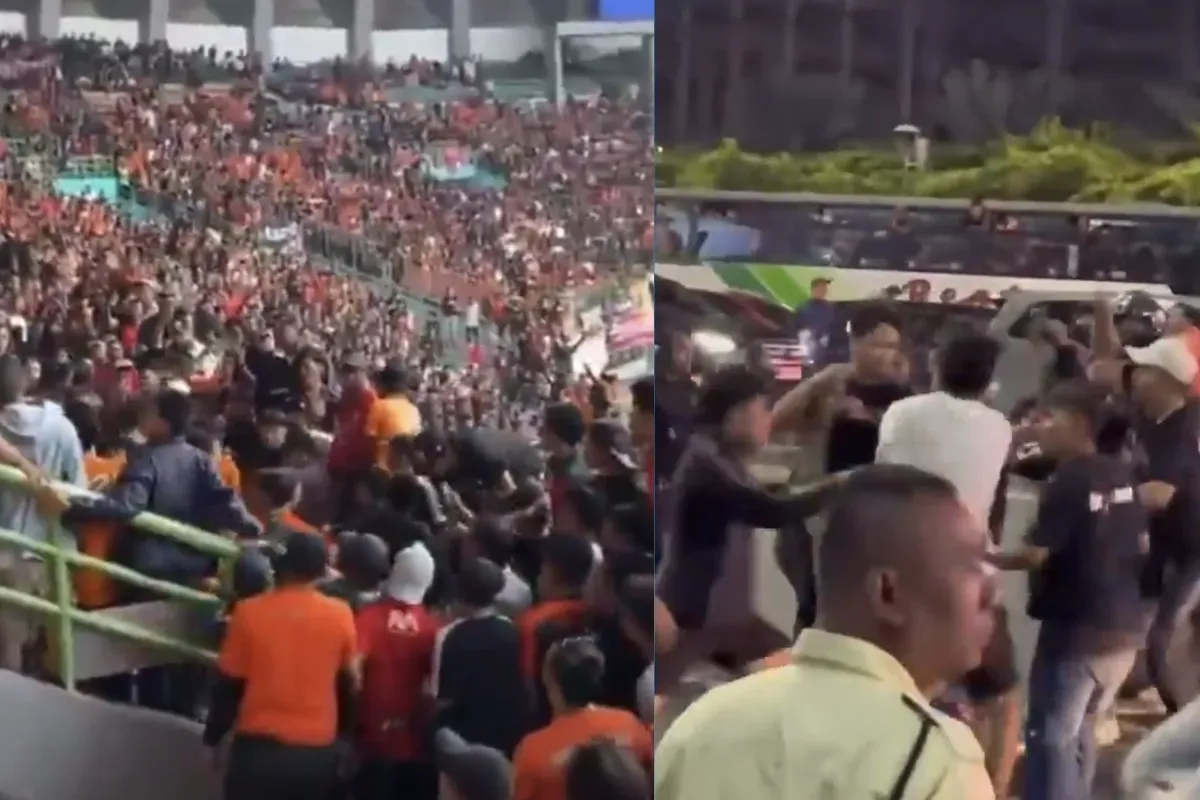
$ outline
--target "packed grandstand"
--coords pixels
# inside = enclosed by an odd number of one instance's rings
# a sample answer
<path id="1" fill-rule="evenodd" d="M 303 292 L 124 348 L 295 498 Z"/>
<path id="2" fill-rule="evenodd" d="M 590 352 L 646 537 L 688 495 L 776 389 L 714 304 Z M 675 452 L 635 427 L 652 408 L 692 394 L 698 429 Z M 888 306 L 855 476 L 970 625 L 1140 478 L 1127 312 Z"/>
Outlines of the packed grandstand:
<path id="1" fill-rule="evenodd" d="M 413 59 L 397 64 L 258 65 L 252 59 L 75 38 L 33 43 L 8 35 L 1 52 L 5 90 L 0 262 L 0 431 L 3 460 L 34 486 L 0 489 L 0 527 L 12 529 L 3 561 L 7 591 L 24 609 L 74 614 L 72 628 L 11 612 L 3 616 L 4 695 L 45 722 L 42 731 L 102 730 L 115 749 L 79 756 L 80 770 L 18 770 L 0 788 L 19 798 L 75 796 L 84 782 L 95 797 L 431 797 L 539 799 L 561 797 L 565 786 L 623 786 L 623 796 L 648 797 L 653 521 L 647 476 L 651 461 L 650 132 L 635 92 L 597 92 L 556 106 L 533 95 L 505 101 L 470 66 Z M 55 543 L 76 550 L 69 573 L 55 571 Z M 609 733 L 623 746 L 592 742 Z"/>

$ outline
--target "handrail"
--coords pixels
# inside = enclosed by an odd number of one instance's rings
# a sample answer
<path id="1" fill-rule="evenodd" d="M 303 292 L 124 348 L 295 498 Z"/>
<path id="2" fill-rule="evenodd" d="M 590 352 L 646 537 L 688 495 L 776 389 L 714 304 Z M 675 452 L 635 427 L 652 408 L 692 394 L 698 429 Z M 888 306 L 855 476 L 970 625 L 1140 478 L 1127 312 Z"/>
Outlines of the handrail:
<path id="1" fill-rule="evenodd" d="M 100 612 L 83 610 L 74 606 L 69 566 L 81 567 L 97 571 L 113 579 L 164 595 L 171 599 L 216 609 L 221 600 L 217 595 L 149 577 L 123 566 L 75 552 L 64 546 L 61 524 L 49 525 L 49 541 L 40 541 L 17 532 L 0 529 L 0 543 L 32 553 L 48 561 L 53 570 L 53 599 L 46 599 L 8 587 L 0 587 L 0 606 L 15 606 L 23 610 L 46 615 L 58 620 L 59 675 L 65 688 L 73 691 L 76 681 L 74 654 L 74 625 L 165 650 L 196 660 L 213 661 L 215 653 Z M 235 542 L 153 513 L 143 512 L 136 515 L 127 523 L 149 534 L 163 537 L 222 559 L 235 558 L 241 550 Z M 10 488 L 29 489 L 30 482 L 18 469 L 0 465 L 0 484 Z M 97 493 L 64 484 L 55 484 L 71 497 L 97 497 Z"/>

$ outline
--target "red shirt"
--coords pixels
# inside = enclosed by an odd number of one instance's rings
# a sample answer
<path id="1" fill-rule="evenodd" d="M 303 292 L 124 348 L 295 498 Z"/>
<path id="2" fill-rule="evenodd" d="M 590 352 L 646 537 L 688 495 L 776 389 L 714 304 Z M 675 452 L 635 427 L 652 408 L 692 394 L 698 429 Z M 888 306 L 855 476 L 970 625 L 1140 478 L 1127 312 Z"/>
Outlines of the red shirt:
<path id="1" fill-rule="evenodd" d="M 406 604 L 392 599 L 384 599 L 361 608 L 356 617 L 358 643 L 363 659 L 363 683 L 359 696 L 359 745 L 364 755 L 397 760 L 419 759 L 432 709 L 425 692 L 425 686 L 432 672 L 432 663 L 439 623 L 423 606 Z"/>
<path id="2" fill-rule="evenodd" d="M 335 417 L 336 431 L 329 453 L 329 466 L 331 471 L 352 474 L 368 470 L 374 460 L 374 443 L 366 432 L 366 423 L 370 410 L 377 398 L 371 389 L 353 391 L 344 395 L 338 405 Z"/>

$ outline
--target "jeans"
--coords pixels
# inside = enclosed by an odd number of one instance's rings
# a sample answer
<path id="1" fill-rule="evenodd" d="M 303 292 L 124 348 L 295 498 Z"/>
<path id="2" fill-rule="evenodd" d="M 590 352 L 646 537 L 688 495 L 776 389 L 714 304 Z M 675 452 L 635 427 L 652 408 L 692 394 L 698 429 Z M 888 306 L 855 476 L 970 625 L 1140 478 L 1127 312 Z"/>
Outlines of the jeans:
<path id="1" fill-rule="evenodd" d="M 1149 675 L 1167 709 L 1174 712 L 1189 701 L 1196 693 L 1200 681 L 1195 650 L 1191 646 L 1194 638 L 1191 631 L 1195 624 L 1192 619 L 1200 605 L 1200 562 L 1181 565 L 1168 578 L 1147 642 L 1147 667 Z"/>
<path id="2" fill-rule="evenodd" d="M 1133 800 L 1200 800 L 1200 699 L 1196 699 L 1171 716 L 1147 734 L 1130 752 L 1124 762 L 1121 772 L 1121 796 Z"/>
<path id="3" fill-rule="evenodd" d="M 1022 800 L 1089 800 L 1096 769 L 1097 749 L 1095 734 L 1097 722 L 1111 706 L 1121 685 L 1133 667 L 1138 652 L 1133 648 L 1095 655 L 1078 653 L 1055 644 L 1064 641 L 1061 632 L 1045 622 L 1040 630 L 1028 682 L 1028 709 L 1026 727 L 1026 755 Z"/>

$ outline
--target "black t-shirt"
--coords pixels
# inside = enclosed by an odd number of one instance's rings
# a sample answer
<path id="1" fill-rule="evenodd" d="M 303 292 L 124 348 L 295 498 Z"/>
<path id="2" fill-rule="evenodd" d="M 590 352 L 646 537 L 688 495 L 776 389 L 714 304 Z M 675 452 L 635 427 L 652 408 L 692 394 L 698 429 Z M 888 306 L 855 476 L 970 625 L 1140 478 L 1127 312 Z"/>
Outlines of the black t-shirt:
<path id="1" fill-rule="evenodd" d="M 879 436 L 878 423 L 884 411 L 893 403 L 912 394 L 908 387 L 893 383 L 877 384 L 865 384 L 852 379 L 847 383 L 846 396 L 860 400 L 872 419 L 857 419 L 839 415 L 834 418 L 828 436 L 826 448 L 825 469 L 826 473 L 835 473 L 874 462 Z"/>
<path id="2" fill-rule="evenodd" d="M 1159 422 L 1138 425 L 1137 440 L 1145 460 L 1144 472 L 1140 477 L 1146 481 L 1162 481 L 1174 487 L 1176 492 L 1167 508 L 1151 516 L 1150 530 L 1156 558 L 1166 560 L 1185 560 L 1200 559 L 1200 404 L 1190 403 Z"/>
<path id="3" fill-rule="evenodd" d="M 1063 647 L 1090 648 L 1123 646 L 1143 636 L 1149 608 L 1142 592 L 1143 572 L 1149 555 L 1147 540 L 1148 513 L 1137 498 L 1135 470 L 1116 457 L 1097 455 L 1062 462 L 1042 492 L 1035 524 L 1028 537 L 1030 544 L 1050 550 L 1046 563 L 1030 574 L 1028 612 L 1031 617 L 1055 626 L 1057 643 Z"/>

